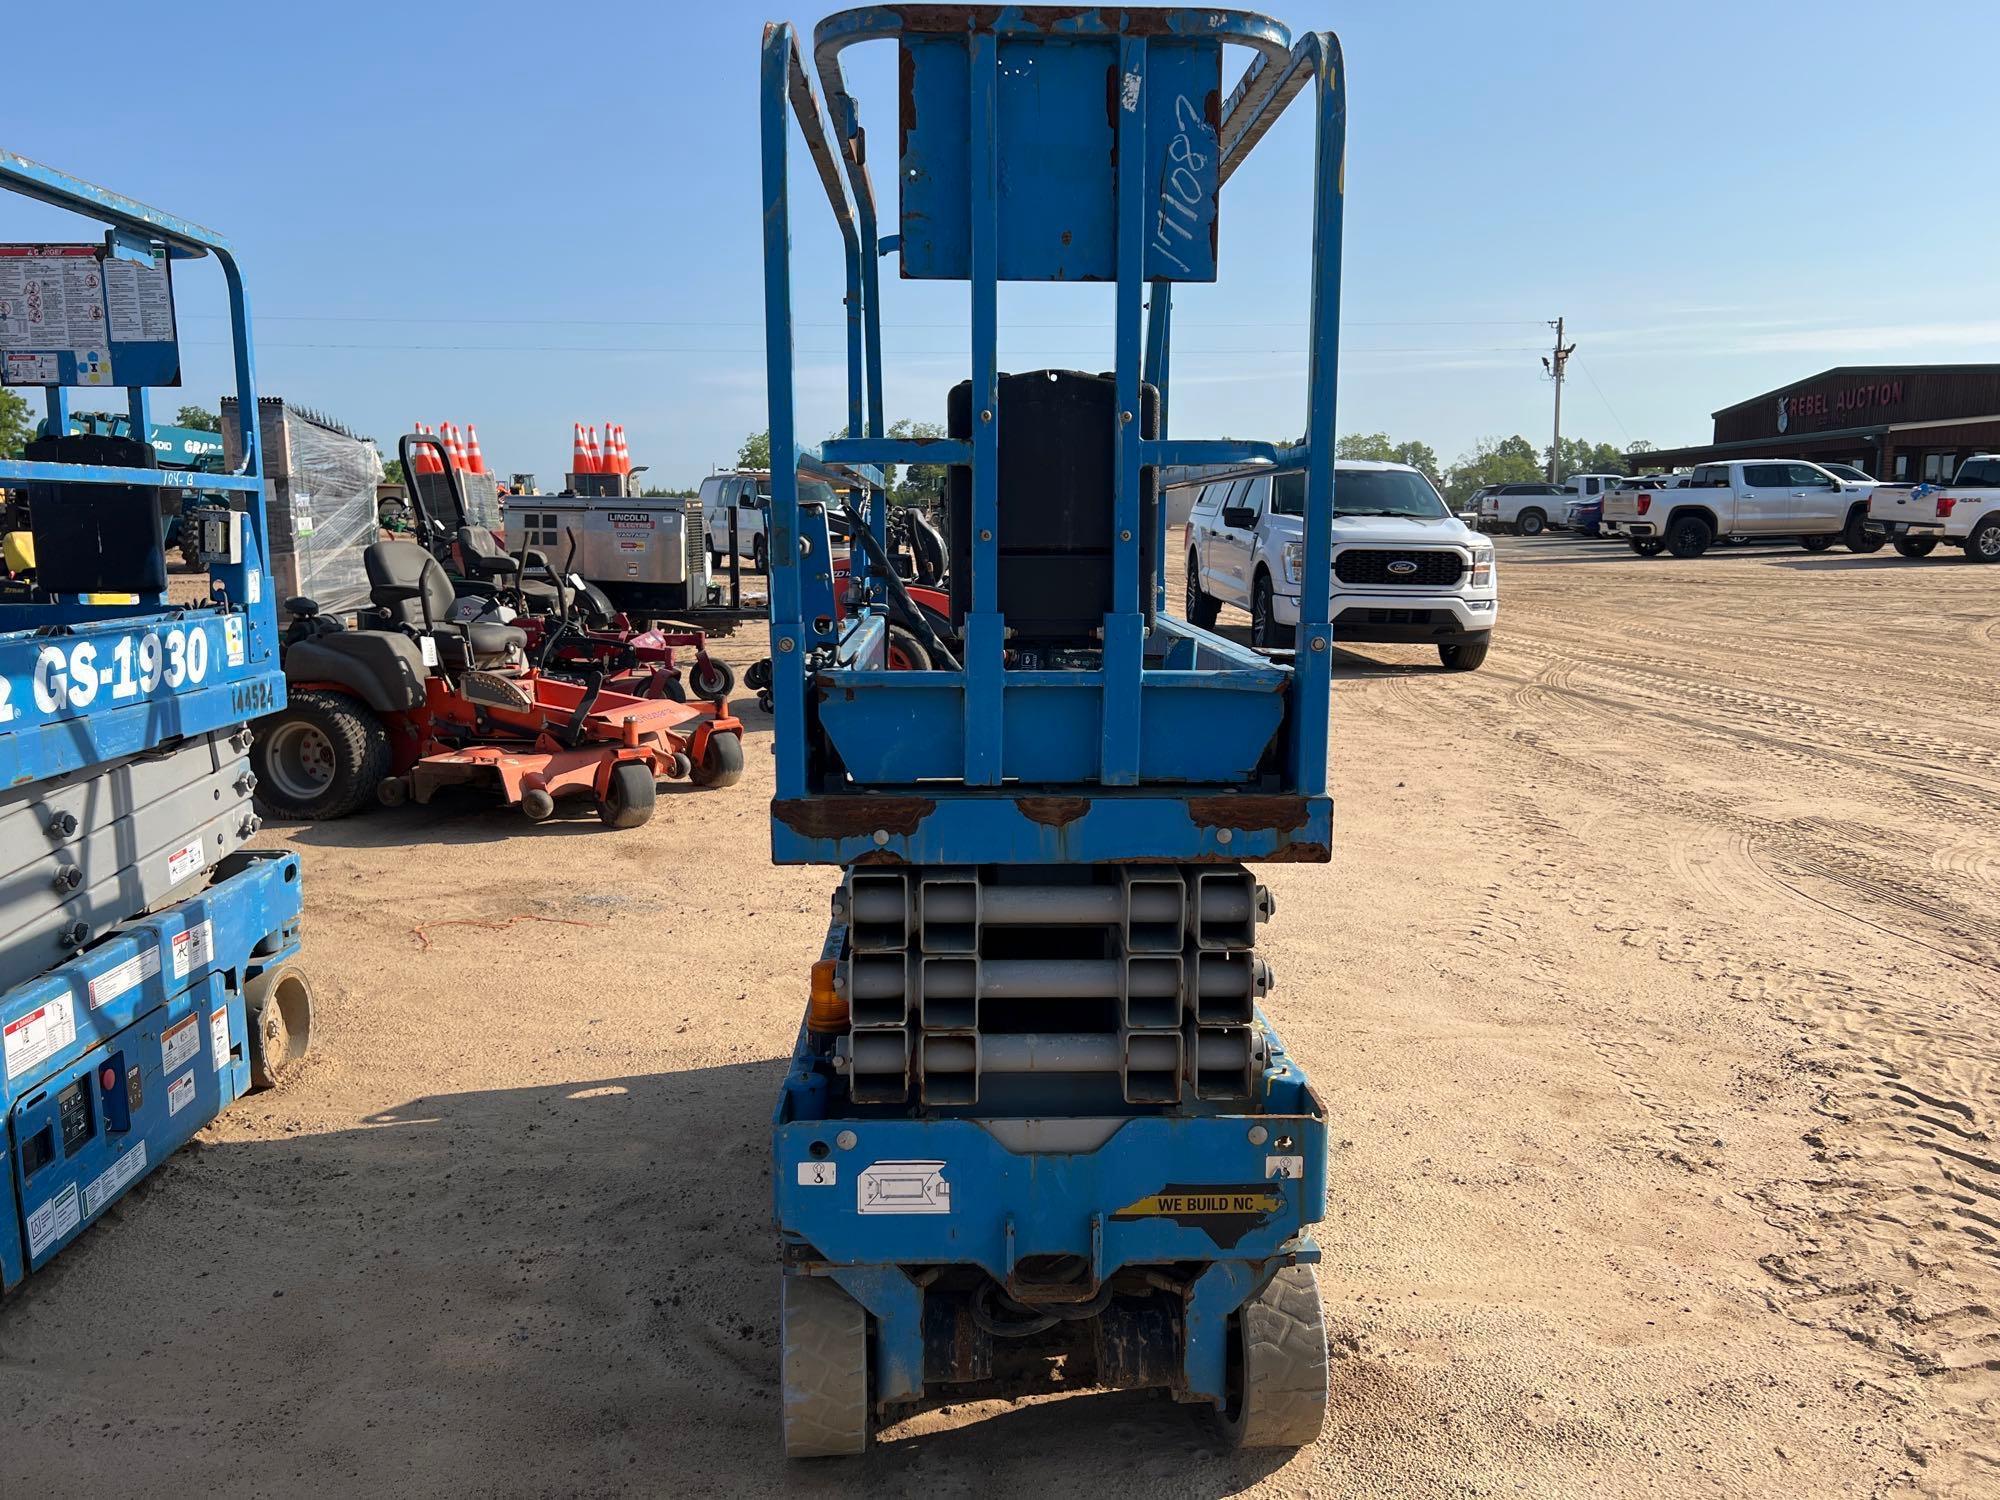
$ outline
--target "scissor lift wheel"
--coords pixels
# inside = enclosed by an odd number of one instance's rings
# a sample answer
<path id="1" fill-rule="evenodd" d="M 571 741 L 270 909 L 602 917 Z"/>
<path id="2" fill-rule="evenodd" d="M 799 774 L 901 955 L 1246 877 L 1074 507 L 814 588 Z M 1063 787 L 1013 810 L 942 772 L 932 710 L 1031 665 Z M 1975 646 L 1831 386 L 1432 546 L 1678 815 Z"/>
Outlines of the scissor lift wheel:
<path id="1" fill-rule="evenodd" d="M 1229 1361 L 1229 1405 L 1220 1418 L 1223 1432 L 1233 1446 L 1245 1448 L 1297 1448 L 1313 1443 L 1322 1429 L 1328 1396 L 1328 1360 L 1322 1310 L 1315 1273 L 1309 1264 L 1282 1268 L 1257 1296 L 1246 1302 L 1232 1322 Z"/>
<path id="2" fill-rule="evenodd" d="M 824 1278 L 790 1274 L 784 1275 L 781 1325 L 784 1441 L 786 1458 L 802 1458 L 856 1455 L 865 1451 L 868 1433 L 868 1342 L 865 1310 L 836 1283 Z"/>
<path id="3" fill-rule="evenodd" d="M 253 1085 L 259 1089 L 272 1088 L 282 1081 L 310 1049 L 313 1013 L 313 995 L 311 985 L 294 965 L 259 972 L 245 987 L 245 1007 L 249 1057 Z"/>

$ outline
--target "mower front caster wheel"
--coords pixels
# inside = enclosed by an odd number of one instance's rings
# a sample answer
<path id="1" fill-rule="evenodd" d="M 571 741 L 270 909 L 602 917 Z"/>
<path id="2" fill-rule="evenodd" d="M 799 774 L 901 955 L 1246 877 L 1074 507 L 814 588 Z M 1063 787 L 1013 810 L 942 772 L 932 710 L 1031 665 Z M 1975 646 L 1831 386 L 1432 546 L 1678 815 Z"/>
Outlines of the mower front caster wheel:
<path id="1" fill-rule="evenodd" d="M 831 1279 L 789 1273 L 782 1278 L 781 1355 L 784 1448 L 787 1459 L 860 1455 L 867 1446 L 869 1424 L 867 1319 L 864 1309 Z"/>
<path id="2" fill-rule="evenodd" d="M 736 687 L 736 674 L 728 664 L 709 657 L 697 657 L 695 664 L 688 674 L 688 686 L 696 697 L 705 700 L 725 700 Z"/>
<path id="3" fill-rule="evenodd" d="M 1314 1442 L 1323 1426 L 1328 1395 L 1328 1357 L 1322 1310 L 1315 1273 L 1309 1264 L 1282 1267 L 1258 1295 L 1244 1304 L 1229 1325 L 1227 1406 L 1219 1416 L 1224 1435 L 1233 1446 L 1243 1448 L 1298 1448 Z"/>
<path id="4" fill-rule="evenodd" d="M 552 816 L 555 808 L 554 798 L 546 788 L 532 787 L 522 791 L 520 806 L 525 816 L 532 822 L 540 822 Z"/>
<path id="5" fill-rule="evenodd" d="M 690 778 L 696 786 L 720 788 L 735 784 L 741 777 L 745 765 L 741 739 L 738 735 L 728 732 L 716 732 L 710 734 L 701 760 L 691 768 Z"/>
<path id="6" fill-rule="evenodd" d="M 650 766 L 640 762 L 625 762 L 613 767 L 605 798 L 597 804 L 601 822 L 612 828 L 630 828 L 644 825 L 652 815 L 656 804 L 657 786 Z"/>

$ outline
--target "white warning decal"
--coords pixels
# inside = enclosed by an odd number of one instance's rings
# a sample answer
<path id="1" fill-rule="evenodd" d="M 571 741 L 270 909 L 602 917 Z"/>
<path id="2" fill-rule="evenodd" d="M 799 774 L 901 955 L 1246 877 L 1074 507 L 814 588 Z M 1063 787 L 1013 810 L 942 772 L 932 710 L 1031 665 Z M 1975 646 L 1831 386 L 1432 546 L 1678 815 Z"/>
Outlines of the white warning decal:
<path id="1" fill-rule="evenodd" d="M 200 1049 L 199 1016 L 189 1015 L 164 1030 L 161 1035 L 162 1071 L 169 1074 L 173 1073 L 197 1056 Z"/>
<path id="2" fill-rule="evenodd" d="M 800 1161 L 797 1165 L 797 1181 L 800 1186 L 832 1186 L 837 1184 L 837 1167 L 833 1161 Z"/>
<path id="3" fill-rule="evenodd" d="M 10 1080 L 38 1067 L 73 1042 L 76 1034 L 72 1002 L 66 997 L 52 999 L 6 1023 L 0 1037 L 3 1042 L 6 1074 Z"/>
<path id="4" fill-rule="evenodd" d="M 944 1161 L 881 1161 L 864 1168 L 857 1178 L 857 1212 L 864 1214 L 947 1214 L 951 1211 L 950 1186 L 943 1176 Z"/>
<path id="5" fill-rule="evenodd" d="M 176 884 L 201 870 L 207 864 L 203 838 L 198 835 L 187 843 L 174 851 L 168 857 L 168 870 L 170 883 Z"/>
<path id="6" fill-rule="evenodd" d="M 84 1191 L 84 1215 L 93 1216 L 142 1174 L 147 1164 L 146 1142 L 141 1140 L 102 1173 Z"/>
<path id="7" fill-rule="evenodd" d="M 77 1227 L 81 1217 L 77 1185 L 70 1183 L 56 1196 L 43 1204 L 27 1217 L 28 1245 L 30 1258 L 39 1257 L 49 1246 Z"/>
<path id="8" fill-rule="evenodd" d="M 194 969 L 212 961 L 214 954 L 212 922 L 206 919 L 171 938 L 171 965 L 173 978 L 184 978 Z"/>
<path id="9" fill-rule="evenodd" d="M 159 971 L 160 959 L 158 944 L 150 944 L 140 952 L 92 979 L 88 988 L 88 1002 L 91 1009 L 96 1009 L 123 995 Z"/>
<path id="10" fill-rule="evenodd" d="M 1298 1180 L 1302 1179 L 1304 1174 L 1304 1159 L 1302 1155 L 1268 1155 L 1265 1160 L 1265 1175 L 1267 1180 L 1279 1179 Z"/>
<path id="11" fill-rule="evenodd" d="M 167 1092 L 167 1100 L 169 1116 L 177 1115 L 180 1111 L 193 1101 L 195 1094 L 194 1074 L 190 1072 L 174 1080 L 169 1086 Z"/>
<path id="12" fill-rule="evenodd" d="M 228 1014 L 226 1008 L 211 1013 L 209 1020 L 211 1045 L 214 1069 L 220 1070 L 228 1066 L 231 1060 Z"/>

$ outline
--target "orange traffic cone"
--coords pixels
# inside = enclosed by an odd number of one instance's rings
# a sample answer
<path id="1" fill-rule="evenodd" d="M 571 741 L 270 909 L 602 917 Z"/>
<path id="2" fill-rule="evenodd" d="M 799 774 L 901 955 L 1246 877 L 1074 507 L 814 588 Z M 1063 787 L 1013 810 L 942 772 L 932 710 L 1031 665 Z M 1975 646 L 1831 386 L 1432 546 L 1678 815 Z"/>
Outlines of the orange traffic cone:
<path id="1" fill-rule="evenodd" d="M 427 444 L 413 447 L 415 470 L 418 474 L 434 474 L 441 471 L 441 466 L 434 448 Z M 413 424 L 412 432 L 429 437 L 431 431 L 424 423 Z"/>
<path id="2" fill-rule="evenodd" d="M 629 475 L 631 471 L 630 456 L 626 440 L 625 430 L 621 423 L 617 428 L 617 449 L 619 468 L 619 473 Z"/>
<path id="3" fill-rule="evenodd" d="M 462 472 L 466 470 L 465 452 L 461 436 L 455 424 L 447 423 L 441 424 L 445 437 L 447 460 L 451 468 Z"/>
<path id="4" fill-rule="evenodd" d="M 573 442 L 572 473 L 581 474 L 594 472 L 594 464 L 589 452 L 582 423 L 573 423 Z"/>
<path id="5" fill-rule="evenodd" d="M 591 472 L 608 472 L 605 466 L 603 453 L 598 441 L 596 427 L 592 425 L 586 428 L 586 440 L 592 466 Z"/>
<path id="6" fill-rule="evenodd" d="M 604 428 L 605 459 L 607 472 L 620 473 L 616 441 L 616 425 L 607 421 Z"/>
<path id="7" fill-rule="evenodd" d="M 485 474 L 487 470 L 474 425 L 468 422 L 465 437 L 466 456 L 468 471 L 474 474 Z"/>

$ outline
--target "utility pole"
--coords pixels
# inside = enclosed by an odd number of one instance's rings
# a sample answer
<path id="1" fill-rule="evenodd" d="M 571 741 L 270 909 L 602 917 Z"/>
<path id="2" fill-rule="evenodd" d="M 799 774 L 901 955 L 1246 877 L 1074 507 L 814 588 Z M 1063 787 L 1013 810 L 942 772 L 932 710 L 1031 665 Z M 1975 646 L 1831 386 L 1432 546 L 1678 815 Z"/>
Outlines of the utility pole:
<path id="1" fill-rule="evenodd" d="M 1549 325 L 1556 331 L 1552 356 L 1544 356 L 1542 363 L 1554 382 L 1554 419 L 1549 474 L 1551 484 L 1561 484 L 1560 438 L 1561 434 L 1561 397 L 1567 362 L 1577 346 L 1564 344 L 1564 319 L 1560 316 Z"/>

